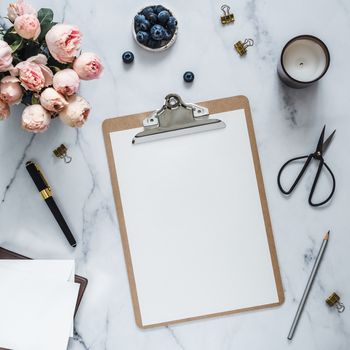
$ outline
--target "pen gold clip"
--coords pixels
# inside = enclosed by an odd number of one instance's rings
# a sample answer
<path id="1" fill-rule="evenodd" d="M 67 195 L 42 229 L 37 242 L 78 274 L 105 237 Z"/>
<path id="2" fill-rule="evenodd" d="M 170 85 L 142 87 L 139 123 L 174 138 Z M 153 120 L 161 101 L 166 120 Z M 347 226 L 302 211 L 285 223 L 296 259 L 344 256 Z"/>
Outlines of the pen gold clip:
<path id="1" fill-rule="evenodd" d="M 43 172 L 39 166 L 40 165 L 34 164 L 39 174 L 46 186 L 46 188 L 39 192 L 44 200 L 52 196 L 52 191 L 50 185 L 49 185 L 47 180 L 43 173 Z"/>

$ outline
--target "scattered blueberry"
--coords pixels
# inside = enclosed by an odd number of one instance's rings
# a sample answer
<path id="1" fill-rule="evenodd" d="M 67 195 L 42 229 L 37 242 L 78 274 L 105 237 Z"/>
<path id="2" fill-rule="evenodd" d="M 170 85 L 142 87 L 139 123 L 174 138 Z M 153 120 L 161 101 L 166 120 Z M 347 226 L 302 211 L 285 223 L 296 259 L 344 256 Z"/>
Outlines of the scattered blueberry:
<path id="1" fill-rule="evenodd" d="M 177 25 L 177 21 L 175 17 L 171 16 L 170 16 L 167 23 L 167 28 L 171 30 L 175 30 Z"/>
<path id="2" fill-rule="evenodd" d="M 165 31 L 164 27 L 158 24 L 157 24 L 152 27 L 150 32 L 153 39 L 156 40 L 163 40 L 165 35 Z"/>
<path id="3" fill-rule="evenodd" d="M 194 78 L 194 73 L 189 71 L 188 71 L 184 73 L 183 77 L 184 81 L 188 83 L 193 82 Z"/>
<path id="4" fill-rule="evenodd" d="M 129 64 L 133 62 L 134 60 L 134 55 L 131 51 L 127 51 L 123 53 L 122 58 L 122 59 L 125 64 Z"/>
<path id="5" fill-rule="evenodd" d="M 136 37 L 138 42 L 142 44 L 146 44 L 148 42 L 149 38 L 149 34 L 147 32 L 143 31 L 138 31 Z"/>
<path id="6" fill-rule="evenodd" d="M 139 24 L 139 29 L 143 31 L 147 31 L 149 30 L 151 25 L 149 21 L 146 19 Z"/>
<path id="7" fill-rule="evenodd" d="M 161 11 L 158 15 L 158 20 L 160 24 L 165 25 L 168 21 L 170 17 L 170 15 L 168 11 L 166 10 Z"/>
<path id="8" fill-rule="evenodd" d="M 134 19 L 134 20 L 136 24 L 140 24 L 142 22 L 146 19 L 144 15 L 137 14 Z"/>

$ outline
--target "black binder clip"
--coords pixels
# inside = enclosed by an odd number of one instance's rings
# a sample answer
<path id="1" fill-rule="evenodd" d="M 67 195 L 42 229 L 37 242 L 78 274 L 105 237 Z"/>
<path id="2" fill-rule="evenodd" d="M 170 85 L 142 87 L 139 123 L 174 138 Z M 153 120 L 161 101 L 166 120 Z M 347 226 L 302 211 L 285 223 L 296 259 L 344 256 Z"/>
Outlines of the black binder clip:
<path id="1" fill-rule="evenodd" d="M 245 55 L 247 52 L 247 48 L 254 45 L 254 43 L 253 39 L 245 39 L 244 42 L 240 41 L 234 44 L 234 46 L 236 50 L 239 54 L 241 56 Z"/>
<path id="2" fill-rule="evenodd" d="M 59 158 L 63 159 L 65 163 L 70 163 L 72 159 L 72 157 L 68 156 L 67 153 L 67 147 L 63 144 L 60 145 L 60 146 L 53 151 L 54 155 L 58 158 Z"/>
<path id="3" fill-rule="evenodd" d="M 231 23 L 233 23 L 235 21 L 234 14 L 230 12 L 230 7 L 227 5 L 225 4 L 221 6 L 221 10 L 223 11 L 224 15 L 220 17 L 221 21 L 222 24 L 225 25 Z"/>

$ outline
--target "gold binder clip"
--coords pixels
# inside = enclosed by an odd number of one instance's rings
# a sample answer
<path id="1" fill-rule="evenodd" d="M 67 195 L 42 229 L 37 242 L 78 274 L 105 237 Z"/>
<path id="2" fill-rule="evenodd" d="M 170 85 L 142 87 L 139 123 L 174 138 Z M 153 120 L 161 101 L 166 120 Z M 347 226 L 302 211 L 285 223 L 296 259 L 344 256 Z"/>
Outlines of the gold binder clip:
<path id="1" fill-rule="evenodd" d="M 345 310 L 345 306 L 340 301 L 340 297 L 334 292 L 326 299 L 326 303 L 331 307 L 335 306 L 338 312 L 341 313 Z"/>
<path id="2" fill-rule="evenodd" d="M 223 11 L 224 15 L 220 17 L 221 21 L 221 22 L 223 25 L 228 24 L 234 22 L 235 18 L 233 13 L 230 13 L 230 7 L 227 5 L 225 4 L 221 6 L 221 10 Z"/>
<path id="3" fill-rule="evenodd" d="M 72 159 L 72 157 L 68 156 L 67 153 L 67 147 L 63 144 L 60 145 L 60 146 L 53 151 L 54 155 L 59 158 L 63 159 L 65 163 L 70 163 Z"/>
<path id="4" fill-rule="evenodd" d="M 254 43 L 253 39 L 245 39 L 243 43 L 241 42 L 243 41 L 238 41 L 238 42 L 234 44 L 234 46 L 236 50 L 239 54 L 241 56 L 245 55 L 247 52 L 247 48 L 254 45 Z"/>

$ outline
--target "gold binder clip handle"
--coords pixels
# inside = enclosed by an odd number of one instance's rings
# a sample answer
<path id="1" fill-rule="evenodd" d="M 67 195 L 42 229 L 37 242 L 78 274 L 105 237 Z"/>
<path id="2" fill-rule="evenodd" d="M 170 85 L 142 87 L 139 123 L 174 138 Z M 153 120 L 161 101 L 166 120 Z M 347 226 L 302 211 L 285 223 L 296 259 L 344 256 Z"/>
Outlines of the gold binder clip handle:
<path id="1" fill-rule="evenodd" d="M 326 300 L 327 305 L 328 305 L 331 307 L 335 306 L 338 312 L 340 313 L 344 312 L 345 308 L 344 304 L 340 302 L 340 298 L 337 293 L 333 292 Z"/>
<path id="2" fill-rule="evenodd" d="M 223 25 L 228 24 L 234 22 L 234 14 L 230 12 L 230 7 L 227 5 L 225 4 L 221 6 L 221 10 L 223 11 L 223 16 L 220 17 L 221 21 L 221 22 Z"/>
<path id="3" fill-rule="evenodd" d="M 252 39 L 245 39 L 244 42 L 240 41 L 236 42 L 234 45 L 234 46 L 236 50 L 239 54 L 241 56 L 245 55 L 247 52 L 247 48 L 254 45 L 254 40 Z"/>
<path id="4" fill-rule="evenodd" d="M 53 151 L 54 155 L 59 158 L 63 159 L 66 164 L 70 163 L 72 159 L 72 157 L 68 156 L 67 153 L 67 147 L 63 144 L 60 145 L 60 146 Z"/>

